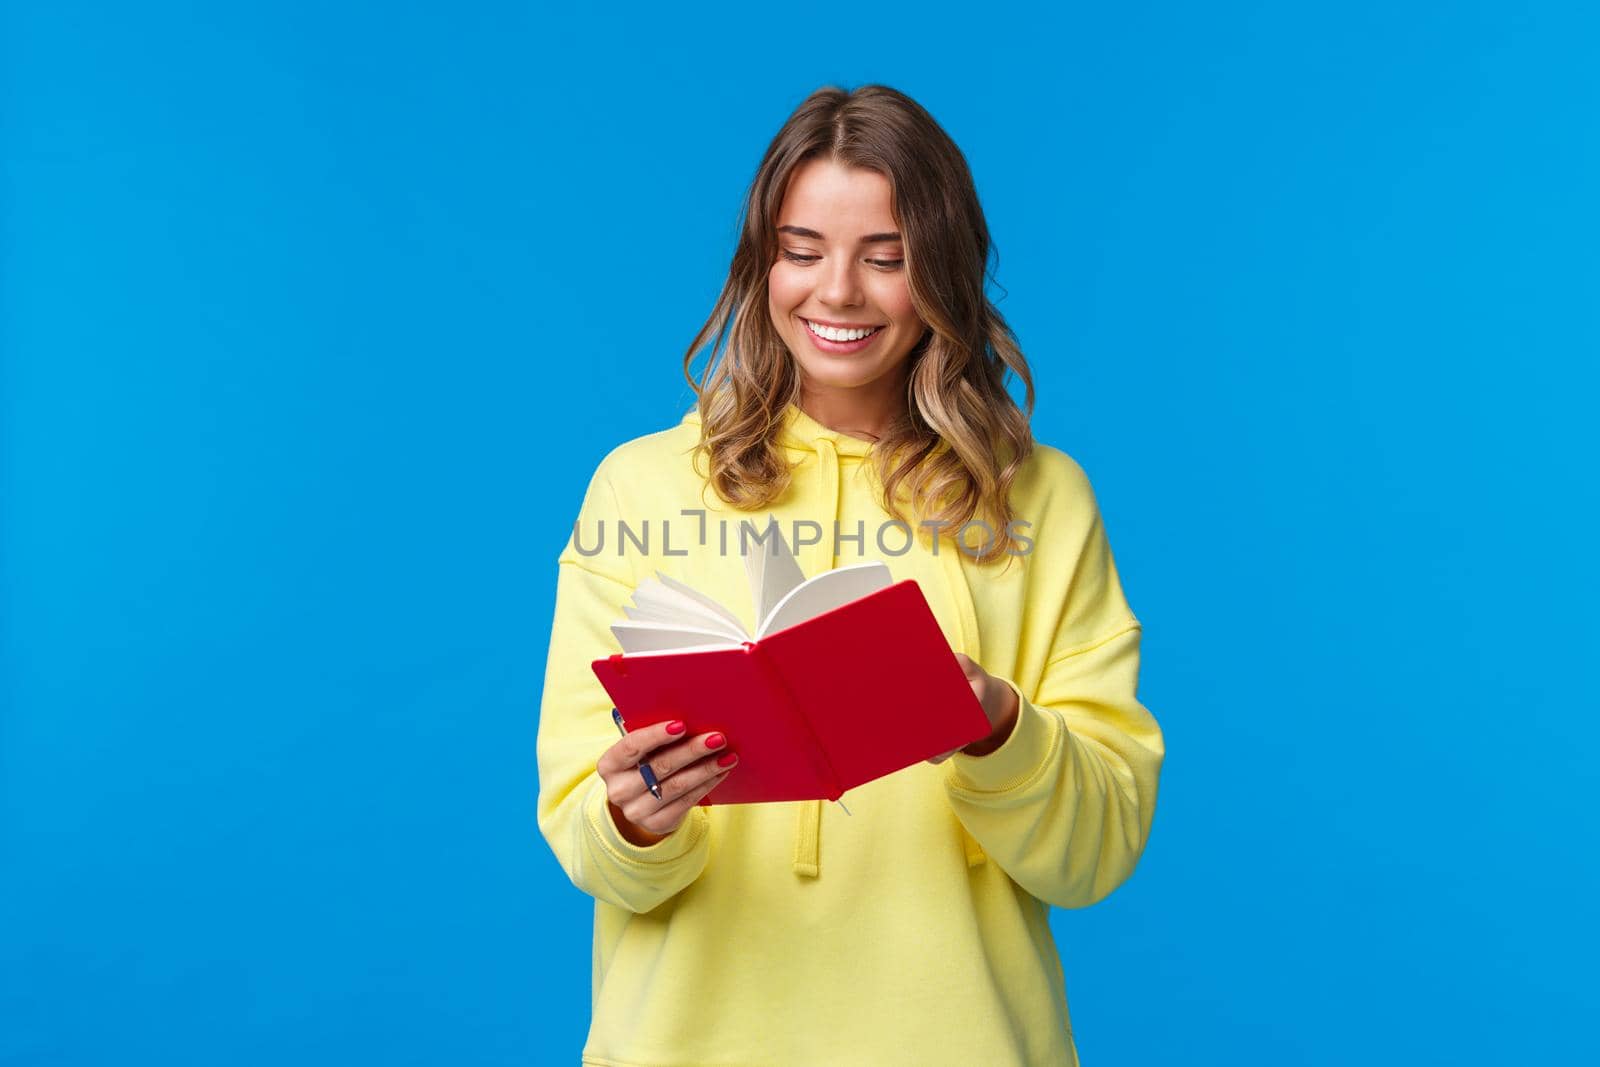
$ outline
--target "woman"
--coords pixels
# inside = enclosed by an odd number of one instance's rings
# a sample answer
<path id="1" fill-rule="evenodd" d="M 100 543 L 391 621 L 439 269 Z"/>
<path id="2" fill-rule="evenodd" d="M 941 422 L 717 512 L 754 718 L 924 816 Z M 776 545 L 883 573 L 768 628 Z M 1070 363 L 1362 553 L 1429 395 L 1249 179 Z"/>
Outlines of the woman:
<path id="1" fill-rule="evenodd" d="M 1088 479 L 1065 452 L 1031 441 L 1027 419 L 1002 386 L 1008 368 L 1033 392 L 1016 340 L 984 292 L 988 232 L 963 154 L 922 107 L 891 88 L 817 91 L 780 129 L 756 173 L 726 288 L 684 362 L 715 341 L 692 408 L 677 425 L 618 445 L 595 471 L 561 562 L 538 740 L 540 829 L 574 884 L 596 899 L 592 1023 L 582 1062 L 609 1065 L 997 1065 L 1077 1062 L 1048 909 L 1098 902 L 1131 874 L 1149 833 L 1164 749 L 1158 725 L 1136 697 L 1141 627 L 1126 603 Z M 752 617 L 742 559 L 726 533 L 771 515 L 794 545 L 806 575 L 875 558 L 919 585 L 991 723 L 990 736 L 847 793 L 847 811 L 821 802 L 698 806 L 697 801 L 738 769 L 738 736 L 684 735 L 681 723 L 645 727 L 619 738 L 590 661 L 618 651 L 610 631 L 639 580 L 661 571 Z M 646 790 L 639 763 L 653 768 L 662 796 Z"/>

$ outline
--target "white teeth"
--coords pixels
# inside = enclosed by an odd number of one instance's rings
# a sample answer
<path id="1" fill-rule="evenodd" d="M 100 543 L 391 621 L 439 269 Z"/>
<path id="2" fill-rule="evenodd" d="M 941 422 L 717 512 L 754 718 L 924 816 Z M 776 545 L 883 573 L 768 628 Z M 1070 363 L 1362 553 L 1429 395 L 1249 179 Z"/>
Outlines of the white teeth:
<path id="1" fill-rule="evenodd" d="M 812 332 L 825 339 L 837 342 L 842 342 L 858 340 L 868 336 L 877 331 L 877 327 L 866 329 L 840 329 L 832 327 L 818 325 L 807 320 L 803 320 Z"/>

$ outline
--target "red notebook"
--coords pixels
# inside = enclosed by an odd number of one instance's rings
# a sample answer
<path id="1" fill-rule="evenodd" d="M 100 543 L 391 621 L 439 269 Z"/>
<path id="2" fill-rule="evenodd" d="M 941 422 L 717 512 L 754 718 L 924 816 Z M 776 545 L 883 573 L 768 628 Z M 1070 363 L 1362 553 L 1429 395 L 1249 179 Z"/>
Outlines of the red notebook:
<path id="1" fill-rule="evenodd" d="M 991 726 L 915 580 L 892 582 L 882 562 L 840 568 L 798 583 L 799 570 L 778 536 L 776 549 L 745 557 L 760 624 L 752 637 L 726 609 L 688 587 L 660 576 L 641 584 L 627 622 L 612 628 L 628 652 L 593 661 L 592 668 L 631 730 L 676 718 L 686 721 L 688 735 L 715 730 L 725 731 L 740 763 L 719 786 L 699 802 L 703 805 L 840 798 L 847 790 L 987 736 Z"/>

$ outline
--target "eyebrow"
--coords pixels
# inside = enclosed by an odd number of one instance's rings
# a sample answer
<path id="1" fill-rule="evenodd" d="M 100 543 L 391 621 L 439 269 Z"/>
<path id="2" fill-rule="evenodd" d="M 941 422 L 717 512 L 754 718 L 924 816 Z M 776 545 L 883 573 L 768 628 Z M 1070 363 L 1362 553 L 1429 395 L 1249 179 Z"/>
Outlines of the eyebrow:
<path id="1" fill-rule="evenodd" d="M 903 239 L 898 231 L 865 235 L 860 242 L 864 244 L 899 242 Z M 778 226 L 779 232 L 788 233 L 800 237 L 820 240 L 824 239 L 821 233 L 807 228 L 791 225 Z"/>

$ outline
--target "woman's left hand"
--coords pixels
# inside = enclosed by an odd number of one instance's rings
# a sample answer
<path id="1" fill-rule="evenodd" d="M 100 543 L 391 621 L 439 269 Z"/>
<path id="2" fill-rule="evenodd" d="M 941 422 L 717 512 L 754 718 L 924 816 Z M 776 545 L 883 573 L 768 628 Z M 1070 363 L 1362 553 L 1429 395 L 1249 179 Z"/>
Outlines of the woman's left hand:
<path id="1" fill-rule="evenodd" d="M 934 764 L 941 763 L 957 752 L 975 756 L 985 755 L 1000 747 L 1010 735 L 1019 710 L 1018 694 L 1007 684 L 991 676 L 976 662 L 964 654 L 956 653 L 956 658 L 991 724 L 991 732 L 989 736 L 962 748 L 954 749 L 925 761 Z"/>

